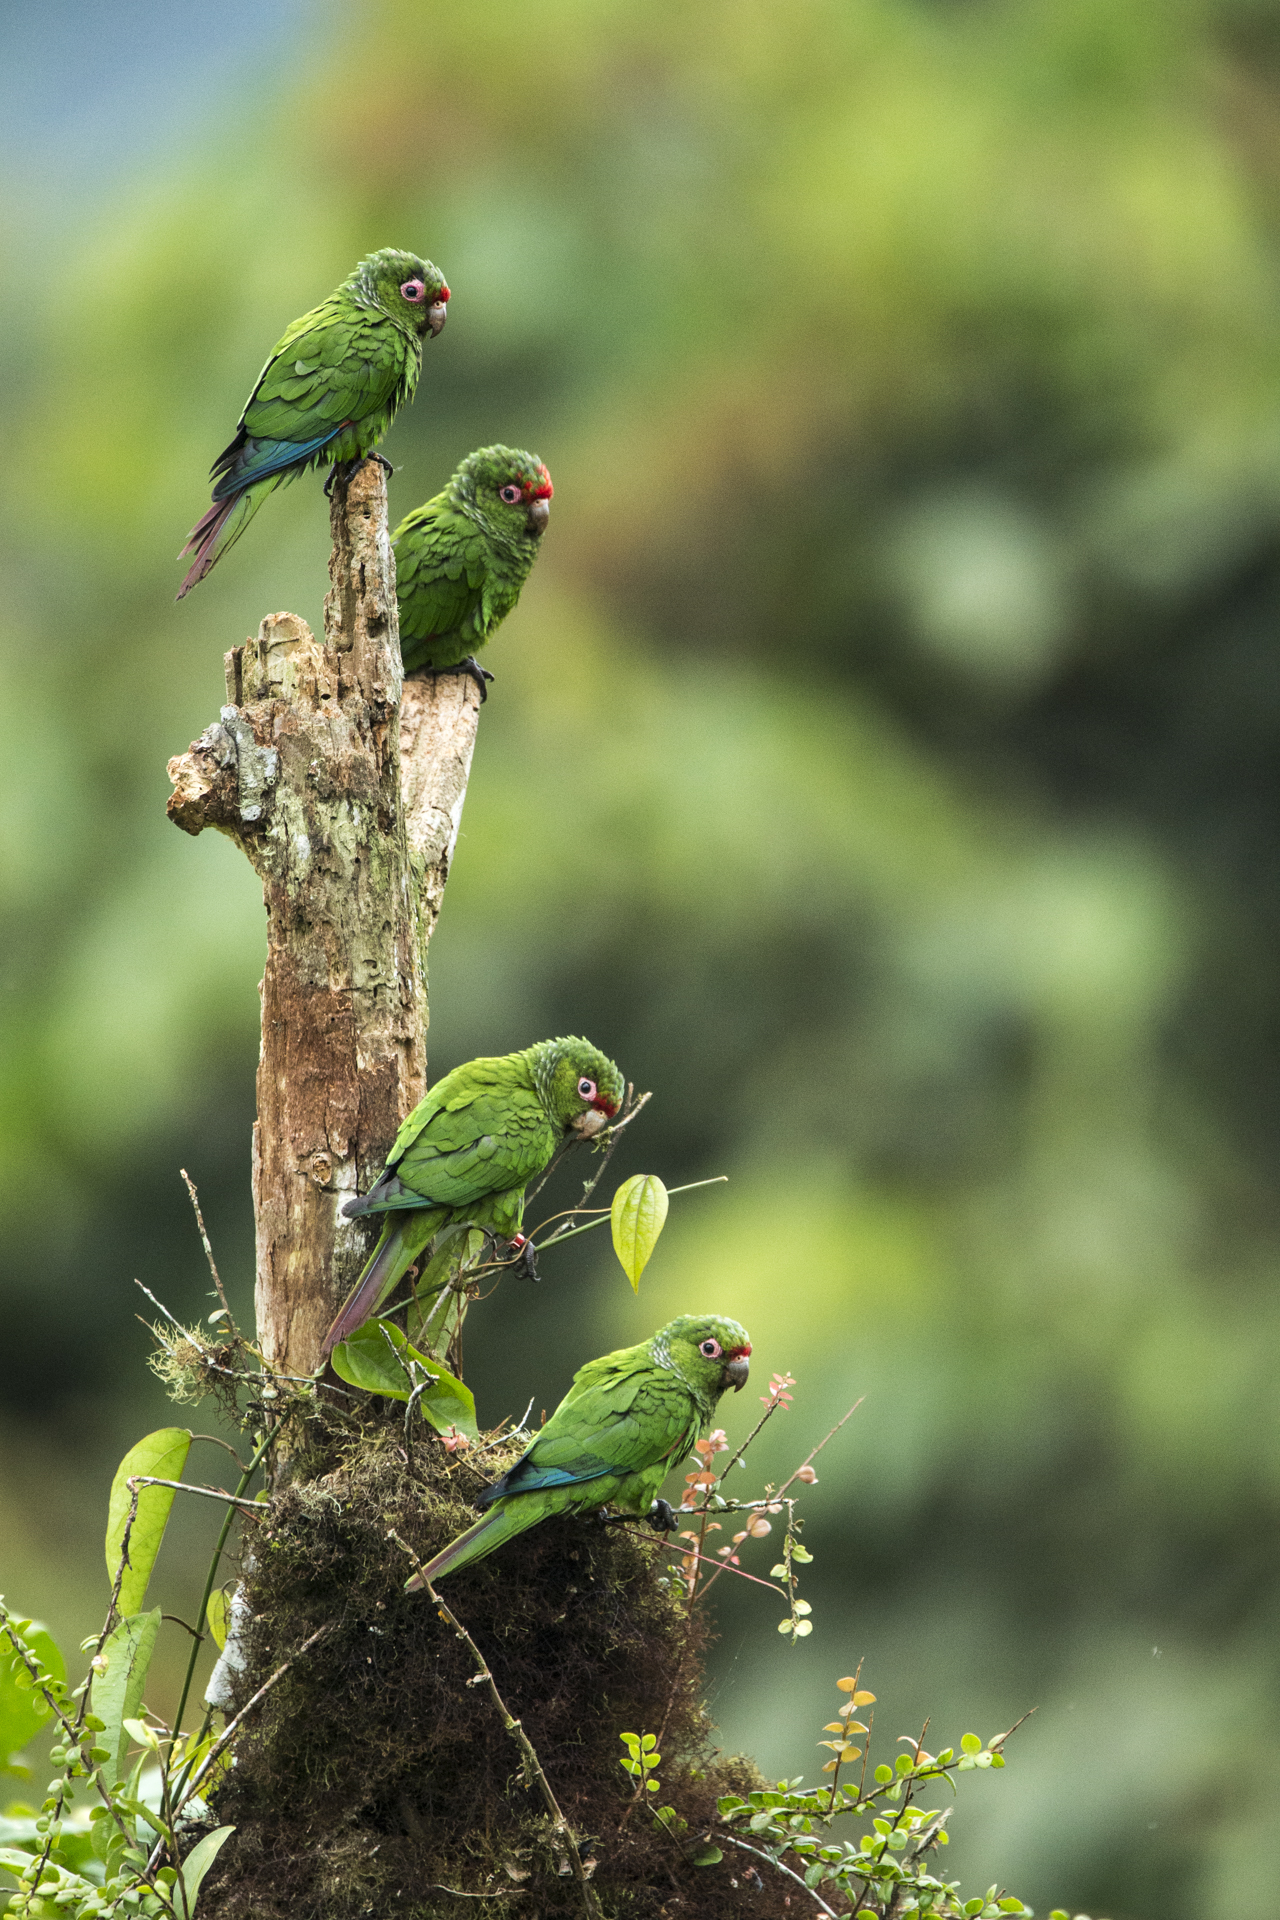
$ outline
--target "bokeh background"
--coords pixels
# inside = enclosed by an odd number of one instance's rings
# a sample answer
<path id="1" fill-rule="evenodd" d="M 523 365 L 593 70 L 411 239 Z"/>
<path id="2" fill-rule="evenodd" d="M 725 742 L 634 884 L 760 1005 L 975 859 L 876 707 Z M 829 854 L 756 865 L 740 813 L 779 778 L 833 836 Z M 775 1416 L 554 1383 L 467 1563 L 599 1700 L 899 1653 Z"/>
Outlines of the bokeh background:
<path id="1" fill-rule="evenodd" d="M 177 1168 L 191 1169 L 235 1300 L 252 1294 L 248 1168 L 262 927 L 257 883 L 229 843 L 167 825 L 165 763 L 216 715 L 223 651 L 281 606 L 319 622 L 328 525 L 317 479 L 273 499 L 229 562 L 179 608 L 175 555 L 267 347 L 374 245 L 408 245 L 442 264 L 456 296 L 413 405 L 387 439 L 397 514 L 438 489 L 463 452 L 497 438 L 538 451 L 557 484 L 551 535 L 520 608 L 498 640 L 459 851 L 431 961 L 431 1071 L 561 1030 L 586 1031 L 657 1097 L 617 1168 L 731 1182 L 680 1201 L 636 1301 L 598 1235 L 475 1318 L 468 1354 L 484 1417 L 554 1403 L 580 1360 L 702 1305 L 747 1321 L 761 1374 L 790 1368 L 799 1385 L 758 1459 L 777 1478 L 862 1394 L 808 1501 L 814 1635 L 793 1651 L 758 1587 L 725 1592 L 712 1696 L 724 1743 L 787 1775 L 817 1773 L 835 1678 L 863 1659 L 885 1732 L 993 1733 L 1035 1704 L 1004 1775 L 967 1778 L 952 1825 L 951 1870 L 1112 1920 L 1224 1920 L 1277 1902 L 1278 1444 L 1280 1034 L 1276 813 L 1280 694 L 1280 8 L 1266 0 L 544 0 L 535 11 L 470 0 L 193 5 L 51 1 L 5 23 L 2 550 L 0 756 L 3 1053 L 0 1057 L 0 1585 L 72 1646 L 101 1619 L 104 1494 L 125 1445 L 175 1416 L 146 1370 L 137 1275 L 186 1316 L 213 1305 Z M 176 1521 L 161 1597 L 188 1612 L 216 1511 Z"/>

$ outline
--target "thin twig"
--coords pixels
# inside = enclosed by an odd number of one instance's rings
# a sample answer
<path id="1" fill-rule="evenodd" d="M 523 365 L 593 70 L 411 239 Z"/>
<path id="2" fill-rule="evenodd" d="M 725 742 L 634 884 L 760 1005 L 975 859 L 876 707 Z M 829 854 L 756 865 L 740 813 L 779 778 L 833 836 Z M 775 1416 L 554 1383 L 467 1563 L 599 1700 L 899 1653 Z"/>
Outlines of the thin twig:
<path id="1" fill-rule="evenodd" d="M 641 1544 L 664 1548 L 683 1557 L 692 1557 L 712 1567 L 716 1573 L 726 1572 L 763 1586 L 776 1594 L 777 1590 L 773 1583 L 747 1573 L 742 1569 L 705 1554 L 691 1545 L 679 1546 L 671 1535 L 654 1536 L 646 1534 L 640 1530 L 647 1523 L 611 1522 L 606 1524 L 618 1524 Z M 709 1579 L 697 1597 L 701 1596 L 712 1583 Z"/>
<path id="2" fill-rule="evenodd" d="M 817 1445 L 779 1490 L 775 1498 L 780 1498 L 799 1476 L 805 1467 L 811 1464 L 824 1447 L 840 1430 L 865 1401 L 865 1394 L 858 1399 Z"/>
<path id="3" fill-rule="evenodd" d="M 590 1199 L 608 1166 L 619 1142 L 619 1135 L 639 1114 L 652 1097 L 651 1091 L 634 1098 L 632 1087 L 629 1082 L 621 1115 L 595 1143 L 599 1159 L 595 1172 L 584 1184 L 579 1203 L 580 1208 Z M 578 1229 L 565 1229 L 552 1236 L 553 1240 L 565 1238 Z"/>
<path id="4" fill-rule="evenodd" d="M 127 1483 L 131 1487 L 158 1486 L 214 1498 L 253 1513 L 260 1518 L 266 1512 L 262 1503 L 247 1500 L 218 1489 L 151 1476 L 131 1476 Z"/>
<path id="5" fill-rule="evenodd" d="M 235 1332 L 235 1324 L 216 1265 L 200 1207 L 196 1187 L 185 1168 L 180 1170 L 182 1179 L 186 1185 L 195 1214 L 200 1236 L 221 1305 L 226 1314 L 230 1331 Z"/>
<path id="6" fill-rule="evenodd" d="M 814 1889 L 807 1886 L 804 1879 L 781 1861 L 726 1832 L 719 1832 L 716 1837 L 768 1863 L 796 1883 L 815 1903 L 819 1910 L 837 1920 L 836 1911 L 828 1905 Z"/>
<path id="7" fill-rule="evenodd" d="M 731 1470 L 743 1456 L 778 1408 L 786 1404 L 780 1397 L 774 1396 L 769 1401 L 756 1425 L 747 1436 L 721 1472 L 711 1487 L 705 1490 L 704 1504 L 708 1504 L 710 1499 L 728 1476 Z"/>
<path id="8" fill-rule="evenodd" d="M 334 1622 L 325 1623 L 308 1637 L 269 1677 L 234 1718 L 228 1724 L 187 1784 L 178 1808 L 194 1797 L 200 1785 L 244 1721 L 299 1658 L 331 1630 Z"/>
<path id="9" fill-rule="evenodd" d="M 189 1338 L 189 1331 L 146 1285 L 135 1277 L 134 1283 L 152 1302 L 159 1312 L 187 1338 Z"/>
<path id="10" fill-rule="evenodd" d="M 192 1441 L 201 1441 L 220 1446 L 231 1455 L 240 1471 L 244 1471 L 244 1464 L 235 1448 L 229 1442 L 216 1436 L 203 1434 L 191 1434 Z"/>
<path id="11" fill-rule="evenodd" d="M 425 1590 L 441 1616 L 466 1646 L 476 1665 L 475 1684 L 484 1683 L 506 1730 L 521 1751 L 526 1779 L 536 1782 L 553 1824 L 564 1845 L 581 1891 L 585 1911 L 595 1920 L 602 1920 L 598 1904 L 582 1863 L 576 1838 L 558 1803 L 550 1783 L 520 1719 L 511 1713 L 497 1688 L 492 1672 L 478 1646 L 450 1608 L 440 1599 L 429 1579 L 423 1579 Z M 404 1551 L 420 1576 L 424 1574 L 423 1563 L 411 1547 L 401 1539 L 394 1529 L 389 1529 L 386 1537 Z"/>
<path id="12" fill-rule="evenodd" d="M 537 1245 L 537 1251 L 541 1251 L 564 1240 L 603 1224 L 611 1214 L 611 1209 L 586 1209 L 578 1207 L 566 1210 L 569 1215 L 587 1211 L 595 1213 L 597 1217 L 580 1226 L 561 1229 Z M 727 1183 L 729 1176 L 716 1176 L 708 1179 L 687 1184 L 673 1189 L 668 1189 L 668 1197 L 713 1184 Z M 537 1231 L 551 1221 L 541 1223 Z M 564 1216 L 551 1216 L 550 1221 Z"/>

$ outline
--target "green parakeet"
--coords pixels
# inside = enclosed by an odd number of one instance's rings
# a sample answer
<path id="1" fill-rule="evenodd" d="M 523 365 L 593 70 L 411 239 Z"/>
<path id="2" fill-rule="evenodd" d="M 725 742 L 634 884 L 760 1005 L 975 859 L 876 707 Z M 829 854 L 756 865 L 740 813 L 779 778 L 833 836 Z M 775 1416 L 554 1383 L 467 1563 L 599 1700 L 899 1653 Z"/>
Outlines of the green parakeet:
<path id="1" fill-rule="evenodd" d="M 739 1391 L 748 1378 L 751 1345 L 745 1329 L 734 1320 L 715 1316 L 680 1316 L 643 1343 L 597 1358 L 578 1371 L 571 1389 L 522 1456 L 477 1502 L 490 1510 L 439 1553 L 406 1585 L 412 1591 L 482 1557 L 553 1514 L 595 1510 L 609 1502 L 673 1531 L 673 1511 L 656 1497 L 666 1475 L 688 1455 L 695 1440 L 710 1428 L 718 1400 L 729 1386 Z"/>
<path id="2" fill-rule="evenodd" d="M 436 1235 L 447 1225 L 463 1223 L 514 1241 L 526 1251 L 526 1270 L 536 1277 L 531 1251 L 520 1235 L 526 1185 L 546 1168 L 560 1144 L 573 1133 L 588 1138 L 601 1131 L 621 1105 L 626 1086 L 616 1065 L 586 1040 L 571 1037 L 546 1040 L 512 1055 L 474 1059 L 446 1074 L 402 1123 L 379 1180 L 369 1193 L 345 1204 L 345 1215 L 387 1214 L 380 1240 L 325 1338 L 324 1355 L 363 1324 Z"/>
<path id="3" fill-rule="evenodd" d="M 438 269 L 412 253 L 386 248 L 369 255 L 321 305 L 293 322 L 274 348 L 241 415 L 236 436 L 214 462 L 212 504 L 192 530 L 180 556 L 196 555 L 177 597 L 181 599 L 240 536 L 268 494 L 314 465 L 360 460 L 376 446 L 402 403 L 412 397 L 420 374 L 424 335 L 440 333 L 451 293 Z"/>
<path id="4" fill-rule="evenodd" d="M 484 698 L 487 675 L 474 656 L 515 605 L 535 559 L 548 521 L 553 488 L 546 467 L 532 454 L 497 445 L 474 451 L 459 465 L 446 489 L 404 518 L 392 538 L 396 559 L 401 654 L 405 673 L 463 671 L 475 678 Z"/>

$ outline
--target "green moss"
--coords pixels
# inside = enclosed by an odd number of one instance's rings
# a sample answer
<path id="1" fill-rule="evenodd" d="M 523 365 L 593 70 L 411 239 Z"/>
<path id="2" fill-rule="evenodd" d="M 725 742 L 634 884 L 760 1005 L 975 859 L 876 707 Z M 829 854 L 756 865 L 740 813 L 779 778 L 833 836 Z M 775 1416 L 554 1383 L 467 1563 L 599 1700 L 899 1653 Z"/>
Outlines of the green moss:
<path id="1" fill-rule="evenodd" d="M 407 1455 L 399 1411 L 386 1419 L 375 1407 L 362 1417 L 323 1414 L 312 1421 L 299 1462 L 311 1475 L 277 1497 L 255 1543 L 245 1583 L 254 1621 L 245 1697 L 319 1625 L 330 1630 L 285 1676 L 250 1721 L 233 1770 L 215 1795 L 215 1819 L 237 1826 L 200 1901 L 205 1920 L 353 1920 L 358 1916 L 580 1916 L 582 1895 L 485 1688 L 472 1687 L 473 1659 L 427 1598 L 403 1592 L 410 1564 L 386 1536 L 391 1527 L 425 1559 L 475 1517 L 469 1501 L 513 1456 L 499 1444 L 477 1466 L 423 1436 Z M 548 1522 L 446 1582 L 447 1598 L 490 1662 L 499 1690 L 528 1732 L 566 1817 L 584 1841 L 602 1911 L 613 1920 L 655 1920 L 664 1915 L 783 1915 L 789 1888 L 777 1875 L 759 1885 L 746 1856 L 701 1869 L 690 1862 L 720 1794 L 761 1784 L 749 1762 L 716 1758 L 701 1700 L 705 1623 L 689 1621 L 679 1594 L 661 1581 L 665 1560 L 646 1531 L 572 1518 Z M 679 1841 L 630 1804 L 632 1786 L 618 1764 L 622 1730 L 659 1732 L 663 1727 L 660 1799 L 688 1824 Z"/>

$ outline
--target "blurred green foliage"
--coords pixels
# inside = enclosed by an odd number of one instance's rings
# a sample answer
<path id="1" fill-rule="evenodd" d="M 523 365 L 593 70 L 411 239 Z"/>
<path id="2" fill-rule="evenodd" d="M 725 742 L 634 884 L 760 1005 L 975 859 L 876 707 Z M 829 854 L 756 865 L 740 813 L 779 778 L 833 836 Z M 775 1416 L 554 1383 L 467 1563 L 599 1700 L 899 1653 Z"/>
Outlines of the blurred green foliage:
<path id="1" fill-rule="evenodd" d="M 680 1201 L 634 1301 L 599 1235 L 564 1249 L 537 1292 L 506 1291 L 469 1329 L 468 1370 L 484 1419 L 557 1400 L 578 1360 L 703 1305 L 745 1320 L 762 1366 L 796 1373 L 795 1408 L 761 1440 L 786 1472 L 859 1392 L 867 1403 L 822 1461 L 809 1524 L 816 1633 L 793 1649 L 728 1584 L 715 1706 L 725 1737 L 774 1773 L 819 1772 L 804 1746 L 832 1665 L 869 1659 L 896 1719 L 1005 1725 L 1038 1702 L 1003 1793 L 969 1813 L 954 1869 L 997 1872 L 1032 1900 L 1137 1920 L 1236 1916 L 1273 1884 L 1280 1470 L 1274 1361 L 1280 1228 L 1270 1176 L 1280 1135 L 1276 751 L 1280 741 L 1280 10 L 1269 0 L 702 0 L 545 0 L 534 14 L 460 0 L 360 0 L 240 112 L 53 242 L 6 293 L 0 700 L 4 1047 L 0 1073 L 4 1584 L 74 1642 L 101 1612 L 100 1519 L 115 1458 L 163 1409 L 143 1369 L 135 1272 L 179 1313 L 200 1312 L 207 1279 L 176 1168 L 190 1167 L 238 1303 L 251 1288 L 248 1150 L 262 936 L 256 883 L 230 845 L 166 825 L 164 764 L 217 713 L 223 651 L 284 605 L 319 623 L 328 527 L 317 480 L 275 498 L 230 560 L 179 609 L 174 557 L 263 355 L 285 325 L 381 243 L 429 252 L 454 287 L 449 323 L 389 440 L 396 514 L 434 492 L 466 450 L 497 439 L 538 450 L 557 484 L 545 556 L 498 644 L 458 855 L 432 960 L 432 1070 L 558 1031 L 585 1031 L 657 1096 L 615 1166 L 677 1183 L 727 1170 L 732 1183 Z M 170 1548 L 198 1553 L 201 1520 L 174 1518 Z"/>

